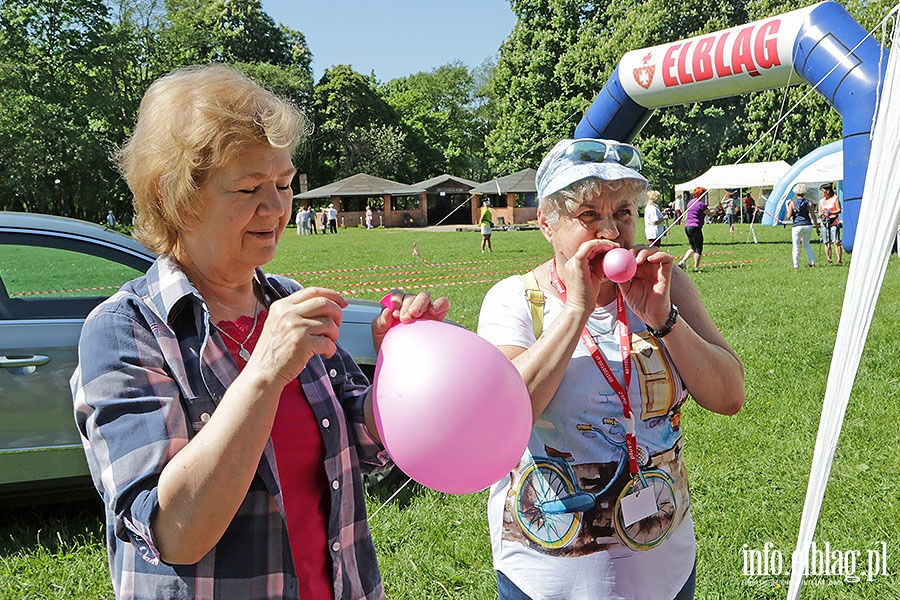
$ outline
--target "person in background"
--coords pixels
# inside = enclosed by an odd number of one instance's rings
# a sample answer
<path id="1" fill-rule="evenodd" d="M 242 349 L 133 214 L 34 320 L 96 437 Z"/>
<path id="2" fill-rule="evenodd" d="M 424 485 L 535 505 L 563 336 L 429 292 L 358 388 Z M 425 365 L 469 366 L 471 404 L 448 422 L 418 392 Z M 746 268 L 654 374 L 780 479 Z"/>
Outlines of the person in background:
<path id="1" fill-rule="evenodd" d="M 748 190 L 745 195 L 744 199 L 745 215 L 745 221 L 753 224 L 755 216 L 756 208 L 755 201 L 751 194 L 752 193 Z"/>
<path id="2" fill-rule="evenodd" d="M 313 235 L 318 235 L 317 214 L 315 209 L 310 205 L 307 211 L 307 219 L 309 230 Z"/>
<path id="3" fill-rule="evenodd" d="M 302 234 L 304 235 L 309 232 L 305 231 L 307 216 L 305 207 L 300 207 L 297 212 L 295 220 L 296 230 L 296 235 L 299 236 Z"/>
<path id="4" fill-rule="evenodd" d="M 500 281 L 484 296 L 477 333 L 497 346 L 521 372 L 531 397 L 534 425 L 528 447 L 517 467 L 489 490 L 488 515 L 499 600 L 545 599 L 588 600 L 619 598 L 682 600 L 694 598 L 696 546 L 683 453 L 682 408 L 689 395 L 704 409 L 727 415 L 738 413 L 745 400 L 743 365 L 712 321 L 692 280 L 675 266 L 671 255 L 636 243 L 638 208 L 645 198 L 647 182 L 639 172 L 641 158 L 634 147 L 607 140 L 561 140 L 542 160 L 536 178 L 538 201 L 537 222 L 553 254 L 525 277 L 515 276 Z M 605 277 L 601 264 L 606 253 L 615 248 L 627 248 L 636 258 L 637 270 L 632 280 L 618 285 Z M 652 503 L 631 513 L 642 489 Z"/>
<path id="5" fill-rule="evenodd" d="M 693 198 L 687 206 L 685 222 L 685 233 L 688 239 L 690 246 L 678 265 L 682 270 L 686 270 L 686 263 L 689 258 L 693 257 L 694 272 L 699 272 L 703 251 L 704 239 L 702 230 L 706 217 L 716 214 L 715 209 L 709 208 L 706 202 L 707 192 L 706 188 L 698 187 L 693 190 Z"/>
<path id="6" fill-rule="evenodd" d="M 109 210 L 106 219 L 108 228 L 112 229 L 115 228 L 116 224 L 116 219 L 114 214 L 112 210 Z"/>
<path id="7" fill-rule="evenodd" d="M 307 206 L 302 209 L 303 211 L 303 220 L 302 224 L 303 228 L 303 235 L 311 235 L 311 225 L 313 220 L 311 207 Z"/>
<path id="8" fill-rule="evenodd" d="M 365 213 L 365 219 L 366 229 L 369 230 L 373 229 L 372 219 L 373 217 L 371 206 L 367 205 Z"/>
<path id="9" fill-rule="evenodd" d="M 331 233 L 336 234 L 337 232 L 337 211 L 333 204 L 330 204 L 327 210 L 328 219 L 328 225 Z"/>
<path id="10" fill-rule="evenodd" d="M 832 265 L 833 248 L 837 260 L 836 264 L 842 266 L 841 220 L 840 215 L 842 211 L 841 203 L 833 188 L 832 183 L 823 183 L 819 189 L 821 197 L 818 207 L 821 224 L 821 230 L 822 242 L 825 246 L 827 264 Z"/>
<path id="11" fill-rule="evenodd" d="M 659 192 L 655 190 L 651 190 L 647 192 L 647 203 L 644 208 L 644 226 L 645 232 L 648 242 L 651 247 L 660 247 L 662 238 L 665 232 L 665 219 L 663 214 L 658 205 L 659 200 L 661 196 Z"/>
<path id="12" fill-rule="evenodd" d="M 675 223 L 681 222 L 681 218 L 684 211 L 684 195 L 680 192 L 676 192 L 674 202 L 674 215 Z"/>
<path id="13" fill-rule="evenodd" d="M 322 233 L 326 235 L 328 231 L 329 219 L 329 211 L 328 207 L 324 207 L 321 212 L 321 217 Z"/>
<path id="14" fill-rule="evenodd" d="M 384 591 L 367 522 L 361 470 L 385 467 L 388 457 L 375 435 L 371 386 L 337 338 L 346 300 L 332 289 L 303 287 L 288 278 L 265 274 L 259 266 L 271 261 L 292 211 L 292 153 L 306 131 L 306 121 L 295 108 L 231 68 L 221 65 L 180 69 L 153 82 L 143 97 L 134 133 L 118 153 L 119 167 L 134 196 L 136 238 L 159 255 L 145 276 L 129 282 L 87 316 L 79 345 L 79 363 L 71 381 L 76 421 L 94 482 L 105 504 L 108 558 L 116 599 L 381 599 Z M 445 318 L 448 300 L 393 292 L 391 304 L 371 324 L 376 352 L 392 323 Z"/>
<path id="15" fill-rule="evenodd" d="M 482 237 L 481 244 L 481 252 L 484 253 L 486 249 L 492 253 L 491 239 L 493 223 L 492 218 L 492 214 L 490 208 L 490 201 L 485 200 L 482 204 L 481 210 L 480 221 L 481 233 Z"/>
<path id="16" fill-rule="evenodd" d="M 815 267 L 815 258 L 810 242 L 811 235 L 813 228 L 817 226 L 815 205 L 806 198 L 807 186 L 802 183 L 796 183 L 792 190 L 795 197 L 788 201 L 785 220 L 792 220 L 792 257 L 794 270 L 799 267 L 800 259 L 801 243 L 806 252 L 809 267 Z"/>
<path id="17" fill-rule="evenodd" d="M 735 233 L 734 222 L 734 194 L 733 190 L 727 190 L 721 204 L 724 211 L 724 217 L 725 221 L 729 226 L 730 233 Z"/>

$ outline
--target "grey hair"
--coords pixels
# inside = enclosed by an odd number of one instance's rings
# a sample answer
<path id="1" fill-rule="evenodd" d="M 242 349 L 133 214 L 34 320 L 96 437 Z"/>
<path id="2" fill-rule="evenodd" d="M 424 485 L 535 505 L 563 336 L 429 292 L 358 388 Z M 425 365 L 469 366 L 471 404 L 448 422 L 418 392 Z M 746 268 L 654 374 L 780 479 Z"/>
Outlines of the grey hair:
<path id="1" fill-rule="evenodd" d="M 576 214 L 579 208 L 590 198 L 600 196 L 605 190 L 616 191 L 623 189 L 635 208 L 646 204 L 648 184 L 644 181 L 636 179 L 623 179 L 607 181 L 592 177 L 577 182 L 547 197 L 540 199 L 539 208 L 549 224 L 554 225 L 558 220 L 560 215 L 570 216 Z"/>

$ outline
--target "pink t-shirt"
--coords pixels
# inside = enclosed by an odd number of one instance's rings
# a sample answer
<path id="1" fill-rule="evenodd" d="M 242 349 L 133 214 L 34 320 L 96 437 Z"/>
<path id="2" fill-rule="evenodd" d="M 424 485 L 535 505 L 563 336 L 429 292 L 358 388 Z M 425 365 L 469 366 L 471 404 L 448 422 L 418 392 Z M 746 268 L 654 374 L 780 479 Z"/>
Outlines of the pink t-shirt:
<path id="1" fill-rule="evenodd" d="M 839 218 L 840 209 L 838 205 L 838 201 L 837 196 L 833 196 L 829 199 L 821 199 L 819 205 L 819 211 L 824 217 L 828 219 L 828 224 L 830 225 L 834 224 Z"/>
<path id="2" fill-rule="evenodd" d="M 333 598 L 333 569 L 327 543 L 327 524 L 330 513 L 330 498 L 324 466 L 325 450 L 317 422 L 299 381 L 295 379 L 285 386 L 280 398 L 271 434 L 281 488 L 289 540 L 297 578 L 299 598 Z M 221 321 L 216 325 L 237 340 L 245 340 L 253 324 L 253 318 L 243 316 L 235 322 Z M 256 328 L 244 345 L 251 353 L 263 328 L 267 312 L 261 310 Z M 239 346 L 226 336 L 221 336 L 240 371 L 247 364 L 238 354 Z"/>

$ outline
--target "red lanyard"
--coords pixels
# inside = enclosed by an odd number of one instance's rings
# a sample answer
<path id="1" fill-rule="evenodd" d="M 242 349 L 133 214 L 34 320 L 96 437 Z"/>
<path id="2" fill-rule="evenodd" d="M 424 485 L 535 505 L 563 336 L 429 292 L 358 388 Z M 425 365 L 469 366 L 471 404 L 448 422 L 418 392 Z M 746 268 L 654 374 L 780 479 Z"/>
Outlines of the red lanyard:
<path id="1" fill-rule="evenodd" d="M 631 350 L 631 338 L 623 296 L 617 285 L 616 292 L 617 326 L 624 378 L 624 386 L 617 380 L 586 326 L 581 333 L 581 339 L 589 351 L 592 358 L 607 382 L 619 398 L 623 408 L 623 413 L 626 423 L 626 432 L 625 441 L 629 462 L 629 471 L 632 476 L 639 475 L 639 468 L 637 460 L 637 447 L 635 421 L 628 394 L 632 371 Z M 550 281 L 564 303 L 567 297 L 566 288 L 557 275 L 555 256 L 550 266 Z"/>

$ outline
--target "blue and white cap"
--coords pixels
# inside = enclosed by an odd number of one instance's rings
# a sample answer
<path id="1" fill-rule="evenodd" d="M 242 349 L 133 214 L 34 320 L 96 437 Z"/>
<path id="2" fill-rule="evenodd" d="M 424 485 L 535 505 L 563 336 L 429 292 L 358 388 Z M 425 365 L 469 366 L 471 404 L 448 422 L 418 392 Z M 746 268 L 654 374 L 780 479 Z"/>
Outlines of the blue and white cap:
<path id="1" fill-rule="evenodd" d="M 581 140 L 565 139 L 557 143 L 541 162 L 535 178 L 538 198 L 543 199 L 585 179 L 596 178 L 606 181 L 633 179 L 647 183 L 647 181 L 633 166 L 640 168 L 640 159 L 636 149 L 631 146 L 614 141 L 585 139 Z M 597 149 L 589 152 L 571 151 L 580 145 L 589 143 Z"/>

